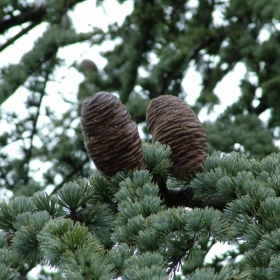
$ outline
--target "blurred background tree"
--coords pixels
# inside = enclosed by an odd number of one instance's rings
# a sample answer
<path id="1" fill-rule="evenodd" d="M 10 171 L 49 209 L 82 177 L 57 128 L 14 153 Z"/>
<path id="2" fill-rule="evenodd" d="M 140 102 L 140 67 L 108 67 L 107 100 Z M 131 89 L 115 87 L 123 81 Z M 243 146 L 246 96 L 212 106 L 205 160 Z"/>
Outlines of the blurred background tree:
<path id="1" fill-rule="evenodd" d="M 73 0 L 55 1 L 51 0 L 35 1 L 1 1 L 0 6 L 0 51 L 4 54 L 6 50 L 17 45 L 21 38 L 39 27 L 43 28 L 31 49 L 23 54 L 18 63 L 5 65 L 0 69 L 0 184 L 4 195 L 7 190 L 13 197 L 22 195 L 29 196 L 40 189 L 55 193 L 69 180 L 91 176 L 93 169 L 85 150 L 79 120 L 82 102 L 88 96 L 99 91 L 108 91 L 117 95 L 141 129 L 143 140 L 150 141 L 145 122 L 145 112 L 150 100 L 160 95 L 168 94 L 188 99 L 188 93 L 182 82 L 192 84 L 192 80 L 186 78 L 189 69 L 194 68 L 201 77 L 201 88 L 192 107 L 199 116 L 203 113 L 211 114 L 220 101 L 216 91 L 218 85 L 230 73 L 238 70 L 240 65 L 246 70 L 240 82 L 240 92 L 233 93 L 239 97 L 219 115 L 215 119 L 204 122 L 210 154 L 215 150 L 226 152 L 239 151 L 251 158 L 260 159 L 279 150 L 280 104 L 278 93 L 280 82 L 280 11 L 278 1 L 268 0 L 224 0 L 172 1 L 166 0 L 132 1 L 132 11 L 119 23 L 109 24 L 107 29 L 96 28 L 93 24 L 89 32 L 78 32 L 72 21 L 73 14 L 82 1 Z M 89 49 L 100 45 L 105 50 L 99 53 L 106 62 L 104 67 L 97 64 L 93 56 L 81 62 L 75 58 L 69 67 L 69 71 L 75 69 L 84 74 L 84 79 L 80 84 L 77 92 L 65 92 L 52 87 L 53 83 L 58 81 L 57 72 L 65 63 L 61 51 L 81 43 L 86 43 Z M 8 101 L 20 94 L 25 95 L 24 111 L 15 107 Z M 207 244 L 201 239 L 201 257 L 198 262 L 202 262 L 207 250 Z M 57 99 L 62 100 L 62 114 L 54 110 Z M 121 13 L 127 1 L 120 1 L 117 13 Z M 108 1 L 98 0 L 95 5 L 103 8 Z M 232 94 L 224 90 L 223 95 L 232 98 Z M 108 43 L 113 45 L 112 49 L 105 48 Z M 44 102 L 51 97 L 53 104 Z M 229 81 L 228 88 L 233 86 Z M 10 104 L 8 110 L 6 104 Z"/>

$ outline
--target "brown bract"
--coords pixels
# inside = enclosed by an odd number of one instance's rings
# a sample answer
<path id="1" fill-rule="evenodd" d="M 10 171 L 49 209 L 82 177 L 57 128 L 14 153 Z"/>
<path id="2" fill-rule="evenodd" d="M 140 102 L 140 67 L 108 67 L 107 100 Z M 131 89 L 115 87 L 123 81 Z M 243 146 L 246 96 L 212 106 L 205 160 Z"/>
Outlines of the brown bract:
<path id="1" fill-rule="evenodd" d="M 153 137 L 153 142 L 158 142 L 169 145 L 171 148 L 171 158 L 173 165 L 171 172 L 174 177 L 181 179 L 189 178 L 199 171 L 201 170 L 201 165 L 205 160 L 207 153 L 206 135 L 201 123 L 191 108 L 183 101 L 178 97 L 167 95 L 162 95 L 152 100 L 147 110 L 146 118 L 148 129 Z"/>
<path id="2" fill-rule="evenodd" d="M 103 174 L 110 177 L 120 171 L 124 171 L 136 168 L 141 168 L 143 159 L 142 150 L 142 143 L 138 131 L 137 126 L 132 120 L 124 105 L 113 95 L 107 92 L 99 92 L 87 98 L 84 102 L 82 108 L 82 114 L 81 123 L 85 146 L 89 157 Z"/>

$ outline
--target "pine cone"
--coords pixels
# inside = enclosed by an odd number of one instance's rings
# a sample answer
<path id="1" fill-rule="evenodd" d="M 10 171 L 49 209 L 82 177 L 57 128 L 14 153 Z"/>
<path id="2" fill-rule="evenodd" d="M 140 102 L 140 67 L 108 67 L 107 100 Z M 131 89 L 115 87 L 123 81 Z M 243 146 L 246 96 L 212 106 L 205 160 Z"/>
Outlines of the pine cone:
<path id="1" fill-rule="evenodd" d="M 173 166 L 170 171 L 173 176 L 179 179 L 191 178 L 196 173 L 200 171 L 201 165 L 205 160 L 207 152 L 206 135 L 201 123 L 191 108 L 183 101 L 180 98 L 168 95 L 162 95 L 152 100 L 147 110 L 146 118 L 148 129 L 153 137 L 153 141 L 169 145 L 171 148 L 171 161 L 173 162 Z"/>
<path id="2" fill-rule="evenodd" d="M 95 94 L 87 98 L 84 102 L 82 108 L 82 114 L 81 123 L 85 146 L 89 157 L 95 164 L 98 169 L 106 176 L 110 177 L 114 175 L 118 172 L 142 167 L 142 143 L 138 131 L 137 126 L 132 120 L 124 105 L 112 94 L 103 91 Z"/>

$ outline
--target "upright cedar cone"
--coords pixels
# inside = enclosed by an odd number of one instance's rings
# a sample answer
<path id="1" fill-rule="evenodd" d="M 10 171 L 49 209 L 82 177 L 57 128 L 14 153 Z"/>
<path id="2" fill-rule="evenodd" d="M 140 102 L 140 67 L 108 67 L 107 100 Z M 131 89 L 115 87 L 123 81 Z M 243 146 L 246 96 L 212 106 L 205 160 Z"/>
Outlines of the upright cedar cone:
<path id="1" fill-rule="evenodd" d="M 206 135 L 201 123 L 191 108 L 183 101 L 178 97 L 167 95 L 162 95 L 152 100 L 147 109 L 146 117 L 148 129 L 153 137 L 153 141 L 169 145 L 171 148 L 171 158 L 173 165 L 171 172 L 174 177 L 181 179 L 189 178 L 199 171 L 203 162 L 204 162 L 207 152 Z"/>
<path id="2" fill-rule="evenodd" d="M 132 120 L 124 105 L 113 95 L 107 92 L 99 92 L 87 98 L 84 102 L 82 108 L 82 114 L 81 123 L 85 146 L 89 157 L 95 164 L 98 169 L 105 175 L 110 177 L 121 171 L 129 170 L 135 168 L 141 168 L 143 155 L 142 154 L 142 143 L 138 133 L 137 126 Z"/>

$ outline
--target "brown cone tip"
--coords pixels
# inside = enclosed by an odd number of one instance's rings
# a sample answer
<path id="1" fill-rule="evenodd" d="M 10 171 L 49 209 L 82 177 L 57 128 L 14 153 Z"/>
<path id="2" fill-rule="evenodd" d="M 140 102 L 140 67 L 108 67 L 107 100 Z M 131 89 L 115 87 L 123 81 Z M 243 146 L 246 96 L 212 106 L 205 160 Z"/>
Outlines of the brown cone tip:
<path id="1" fill-rule="evenodd" d="M 143 157 L 142 152 L 142 143 L 138 131 L 137 126 L 132 120 L 124 105 L 112 94 L 102 91 L 104 92 L 99 92 L 87 98 L 84 102 L 82 108 L 82 112 L 81 123 L 85 146 L 89 157 L 103 174 L 109 177 L 113 176 L 118 172 L 142 167 L 142 161 Z"/>
<path id="2" fill-rule="evenodd" d="M 94 72 L 97 71 L 97 67 L 95 63 L 92 61 L 88 59 L 83 60 L 80 64 L 80 66 L 79 66 L 82 71 L 90 71 Z"/>
<path id="3" fill-rule="evenodd" d="M 167 95 L 162 95 L 152 100 L 147 110 L 146 118 L 148 129 L 153 137 L 153 142 L 158 142 L 169 145 L 171 148 L 171 159 L 173 163 L 171 174 L 175 177 L 181 179 L 189 178 L 193 176 L 201 170 L 201 165 L 205 160 L 207 153 L 206 135 L 201 123 L 191 108 L 183 101 L 178 97 Z"/>

